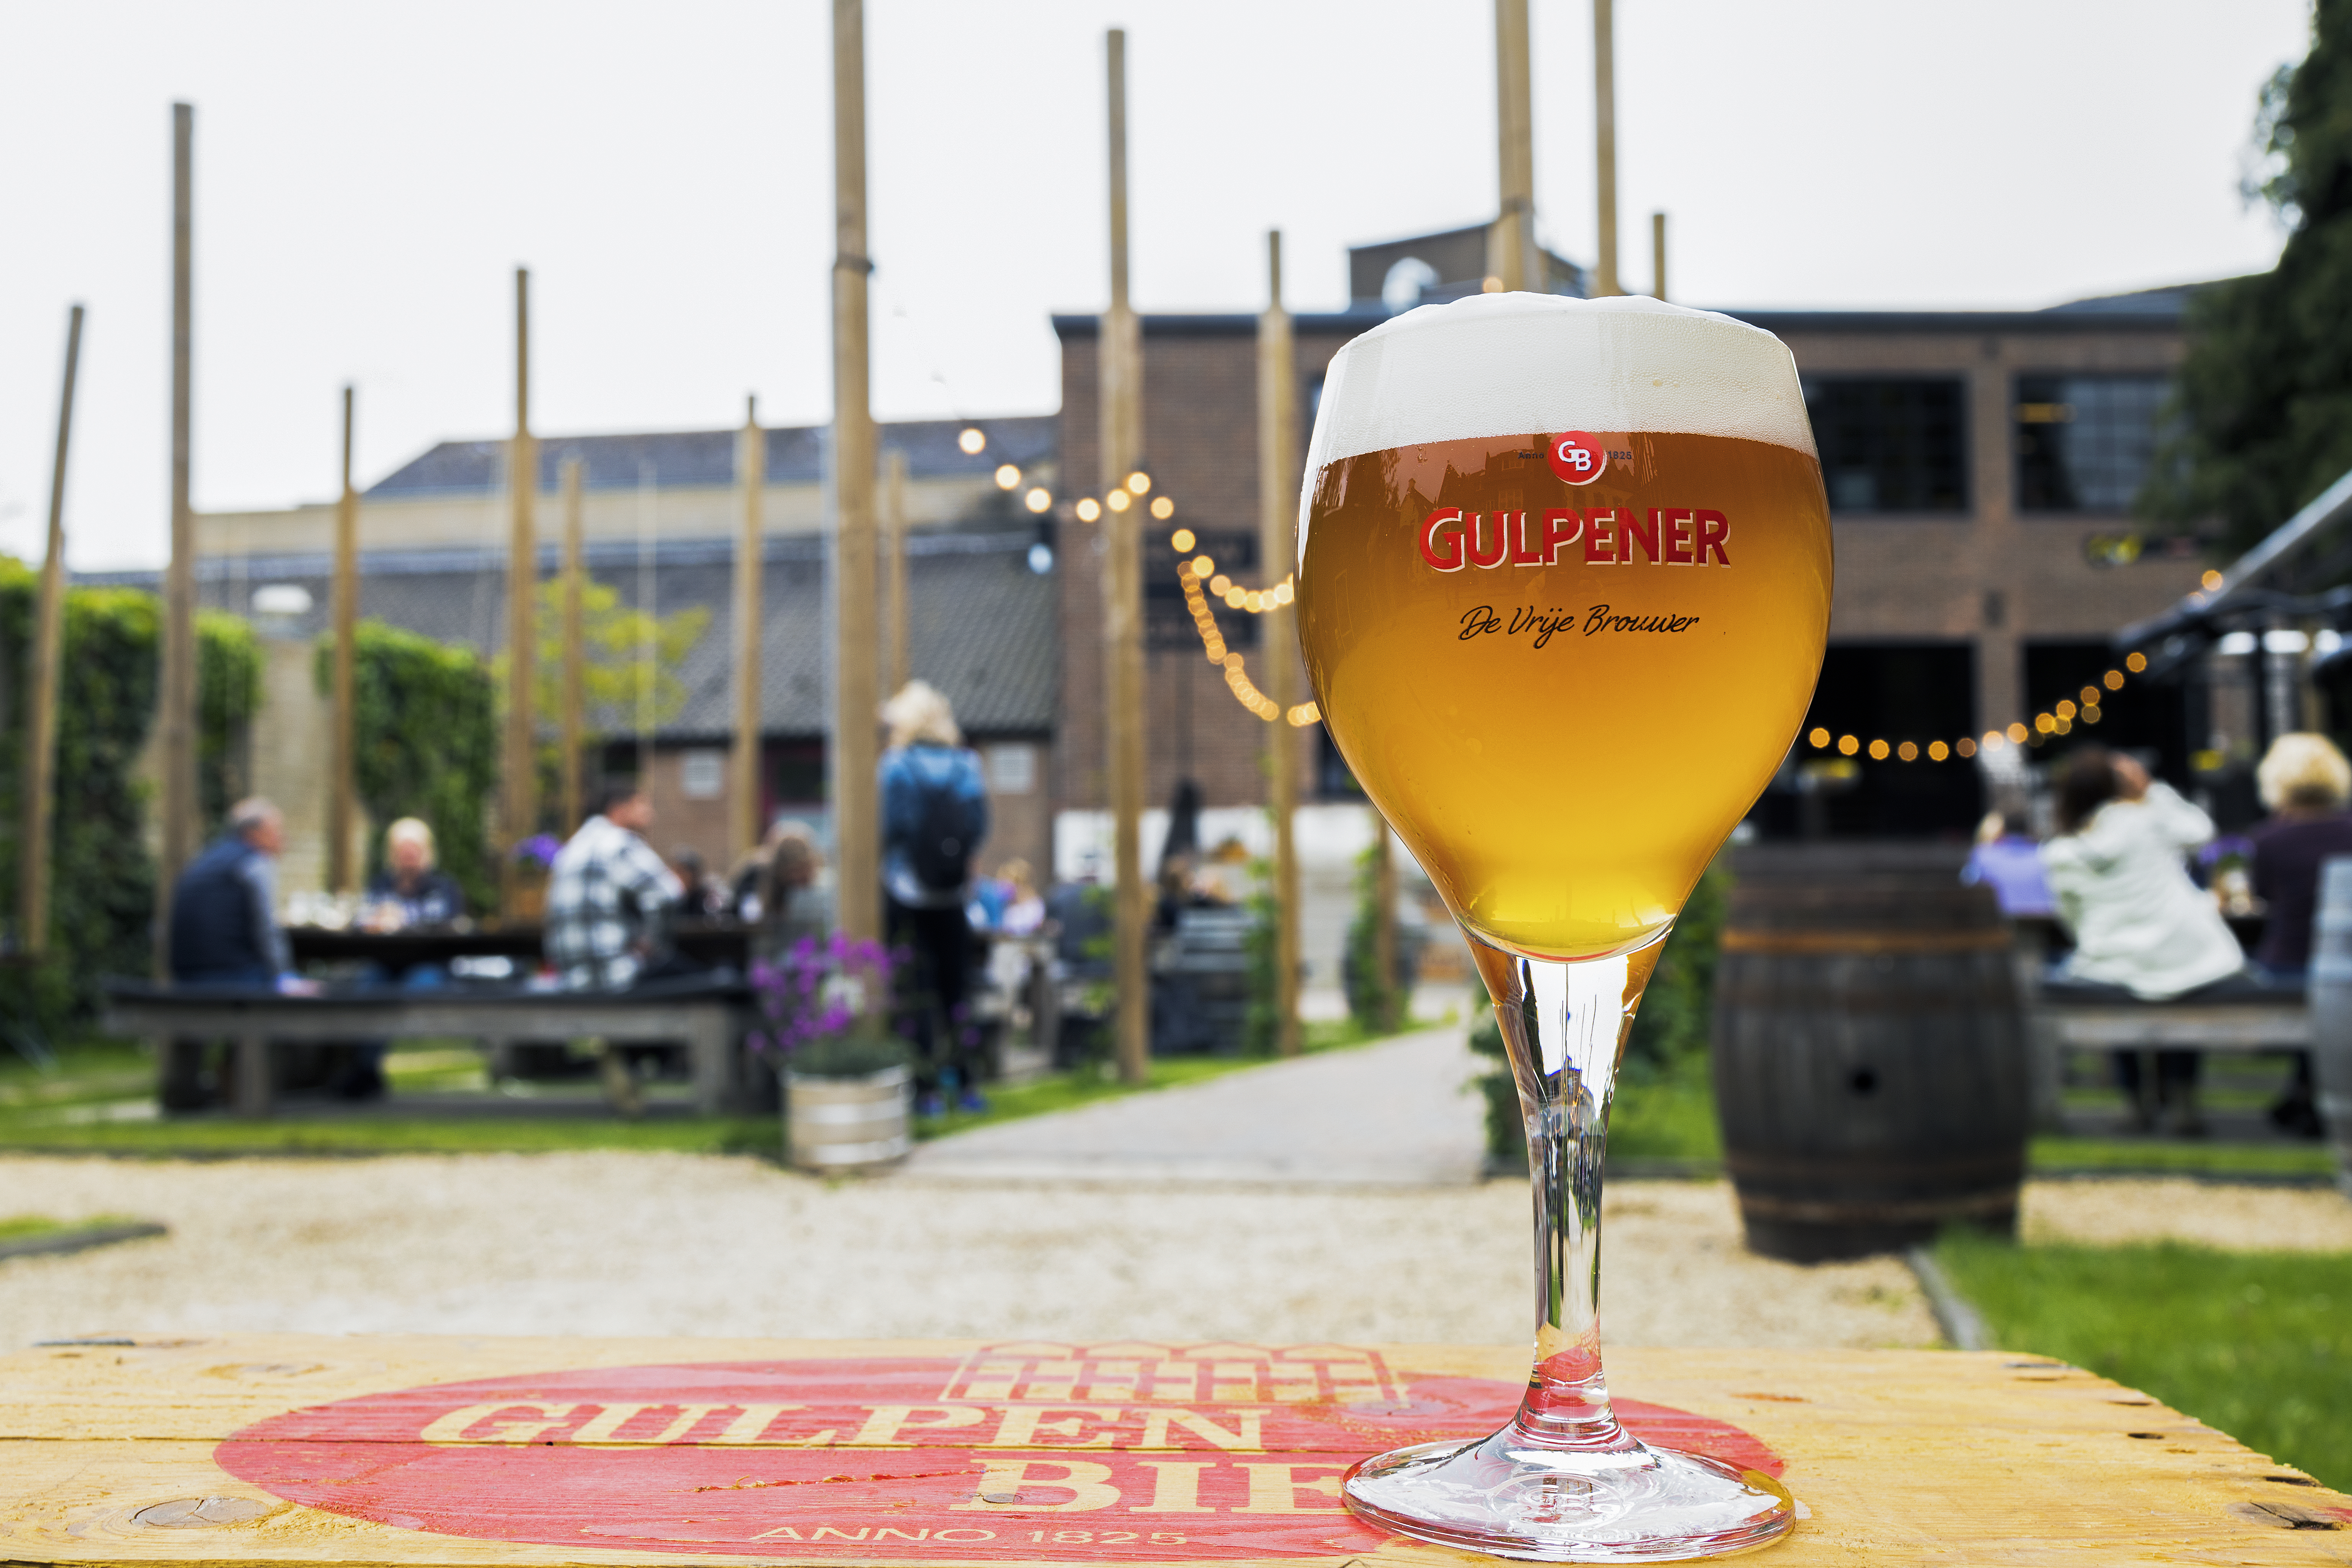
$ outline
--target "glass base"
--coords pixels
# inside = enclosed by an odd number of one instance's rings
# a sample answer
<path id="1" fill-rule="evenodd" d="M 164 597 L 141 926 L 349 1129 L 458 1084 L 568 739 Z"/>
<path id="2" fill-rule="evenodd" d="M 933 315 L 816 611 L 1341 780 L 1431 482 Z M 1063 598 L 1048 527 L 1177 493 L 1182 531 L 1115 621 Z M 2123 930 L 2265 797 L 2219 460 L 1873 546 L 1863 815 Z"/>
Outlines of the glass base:
<path id="1" fill-rule="evenodd" d="M 1542 1562 L 1605 1563 L 1672 1561 L 1725 1554 L 1769 1544 L 1792 1529 L 1796 1510 L 1792 1497 L 1771 1478 L 1706 1458 L 1638 1445 L 1622 1451 L 1562 1451 L 1527 1446 L 1508 1428 L 1477 1443 L 1438 1442 L 1401 1448 L 1361 1462 L 1346 1475 L 1342 1495 L 1350 1510 L 1371 1524 L 1417 1539 L 1507 1558 Z"/>

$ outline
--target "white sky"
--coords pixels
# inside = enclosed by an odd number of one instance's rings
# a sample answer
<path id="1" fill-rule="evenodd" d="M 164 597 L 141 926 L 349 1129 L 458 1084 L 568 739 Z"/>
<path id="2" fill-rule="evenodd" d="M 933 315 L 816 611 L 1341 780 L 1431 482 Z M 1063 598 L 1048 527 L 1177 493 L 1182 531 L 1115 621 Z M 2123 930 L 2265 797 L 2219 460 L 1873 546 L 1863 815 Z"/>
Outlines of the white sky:
<path id="1" fill-rule="evenodd" d="M 288 505 L 334 492 L 340 384 L 358 383 L 362 485 L 444 437 L 500 436 L 510 426 L 510 268 L 533 268 L 535 427 L 548 433 L 731 426 L 751 390 L 771 424 L 827 418 L 831 163 L 828 11 L 823 0 L 362 4 L 10 0 L 0 7 L 0 551 L 39 552 L 67 306 L 89 307 L 68 502 L 70 562 L 84 568 L 159 563 L 167 542 L 170 102 L 197 105 L 195 499 L 200 510 Z M 1618 0 L 1622 277 L 1647 285 L 1649 211 L 1672 213 L 1674 294 L 1703 305 L 2013 307 L 2266 268 L 2281 236 L 2237 195 L 2258 86 L 2307 42 L 2307 0 Z M 1495 205 L 1491 5 L 1476 0 L 868 0 L 876 413 L 883 418 L 1051 411 L 1059 401 L 1052 310 L 1095 310 L 1106 297 L 1101 30 L 1129 28 L 1135 297 L 1144 310 L 1255 309 L 1263 301 L 1262 230 L 1285 228 L 1294 309 L 1337 308 L 1346 298 L 1344 246 L 1482 220 Z M 1589 262 L 1594 237 L 1589 0 L 1533 0 L 1538 224 L 1548 243 Z"/>

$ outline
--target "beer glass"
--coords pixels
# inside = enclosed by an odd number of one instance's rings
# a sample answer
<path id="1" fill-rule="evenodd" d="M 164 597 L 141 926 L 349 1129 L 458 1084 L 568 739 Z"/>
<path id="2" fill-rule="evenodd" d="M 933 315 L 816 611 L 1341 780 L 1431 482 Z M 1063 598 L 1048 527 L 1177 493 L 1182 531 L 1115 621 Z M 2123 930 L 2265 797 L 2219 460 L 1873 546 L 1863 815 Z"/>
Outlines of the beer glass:
<path id="1" fill-rule="evenodd" d="M 1526 1121 L 1534 1194 L 1538 1310 L 1530 1384 L 1512 1424 L 1482 1442 L 1423 1444 L 1363 1461 L 1344 1480 L 1346 1503 L 1367 1521 L 1417 1538 L 1511 1558 L 1583 1562 L 1654 1561 L 1718 1553 L 1769 1542 L 1790 1528 L 1794 1503 L 1769 1477 L 1636 1441 L 1612 1415 L 1599 1348 L 1599 1230 L 1606 1128 L 1616 1069 L 1645 983 L 1690 889 L 1784 758 L 1809 704 L 1823 650 L 1831 592 L 1831 536 L 1820 468 L 1792 361 L 1777 338 L 1728 318 L 1634 297 L 1592 300 L 1504 292 L 1412 310 L 1350 342 L 1330 364 L 1309 450 L 1298 527 L 1297 626 L 1328 731 L 1372 803 L 1405 841 L 1466 933 L 1505 1035 Z"/>

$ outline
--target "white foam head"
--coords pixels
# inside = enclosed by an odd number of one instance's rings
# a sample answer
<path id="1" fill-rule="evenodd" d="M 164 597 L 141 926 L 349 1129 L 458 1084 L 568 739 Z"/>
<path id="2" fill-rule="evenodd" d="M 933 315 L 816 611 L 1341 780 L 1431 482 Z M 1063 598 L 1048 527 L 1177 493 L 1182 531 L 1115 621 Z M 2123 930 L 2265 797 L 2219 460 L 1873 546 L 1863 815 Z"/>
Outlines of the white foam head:
<path id="1" fill-rule="evenodd" d="M 1306 465 L 1308 489 L 1322 466 L 1344 458 L 1426 442 L 1563 432 L 1710 434 L 1778 444 L 1817 457 L 1793 360 L 1773 334 L 1718 313 L 1693 310 L 1637 295 L 1595 300 L 1514 292 L 1475 295 L 1405 312 L 1349 342 L 1329 365 Z"/>

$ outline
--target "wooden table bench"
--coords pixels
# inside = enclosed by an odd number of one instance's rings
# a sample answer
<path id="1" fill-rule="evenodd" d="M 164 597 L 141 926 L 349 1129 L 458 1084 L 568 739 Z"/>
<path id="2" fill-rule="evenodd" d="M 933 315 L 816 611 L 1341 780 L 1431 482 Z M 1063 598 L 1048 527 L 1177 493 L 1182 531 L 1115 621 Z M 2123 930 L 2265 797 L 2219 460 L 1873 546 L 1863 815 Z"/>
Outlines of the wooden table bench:
<path id="1" fill-rule="evenodd" d="M 106 987 L 102 1026 L 108 1033 L 153 1038 L 162 1062 L 166 1043 L 176 1038 L 231 1039 L 236 1043 L 230 1103 L 243 1116 L 268 1116 L 271 1110 L 270 1049 L 280 1042 L 365 1042 L 415 1037 L 451 1037 L 483 1040 L 495 1055 L 511 1042 L 601 1037 L 627 1041 L 678 1041 L 688 1047 L 696 1107 L 708 1115 L 739 1108 L 746 1093 L 738 1043 L 748 1017 L 749 993 L 735 986 L 699 986 L 670 992 L 589 993 L 390 989 L 304 997 L 257 990 L 202 990 L 117 983 Z"/>
<path id="2" fill-rule="evenodd" d="M 1491 1561 L 1388 1538 L 1341 1511 L 1336 1481 L 1351 1462 L 1399 1442 L 1483 1433 L 1504 1418 L 1525 1383 L 1524 1349 L 1320 1345 L 501 1339 L 231 1335 L 92 1338 L 0 1357 L 0 1559 L 36 1564 L 532 1565 L 684 1563 L 1312 1563 L 1336 1568 L 1415 1568 Z M 1637 1431 L 1775 1475 L 1800 1504 L 1797 1530 L 1759 1562 L 1802 1565 L 2342 1563 L 2352 1501 L 2126 1387 L 2038 1358 L 1997 1352 L 1616 1350 L 1610 1356 L 1621 1413 Z"/>

